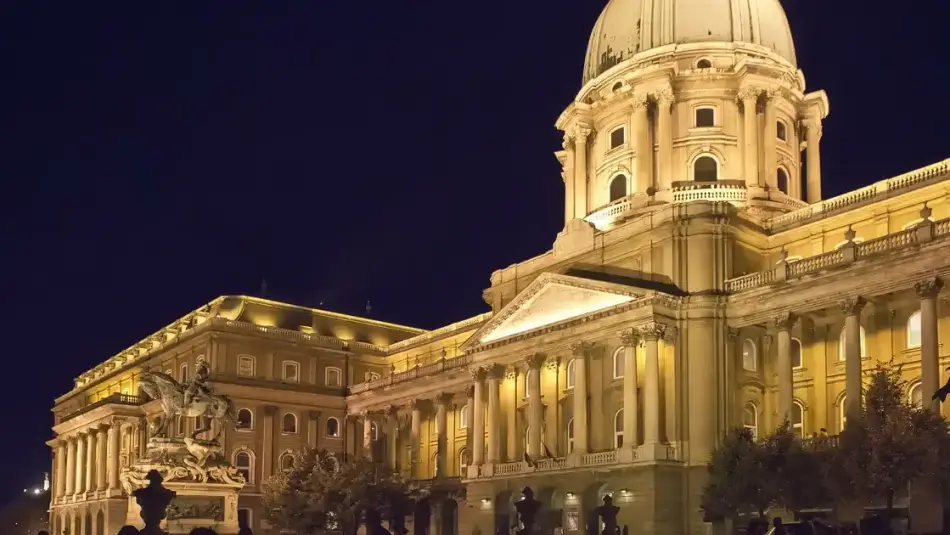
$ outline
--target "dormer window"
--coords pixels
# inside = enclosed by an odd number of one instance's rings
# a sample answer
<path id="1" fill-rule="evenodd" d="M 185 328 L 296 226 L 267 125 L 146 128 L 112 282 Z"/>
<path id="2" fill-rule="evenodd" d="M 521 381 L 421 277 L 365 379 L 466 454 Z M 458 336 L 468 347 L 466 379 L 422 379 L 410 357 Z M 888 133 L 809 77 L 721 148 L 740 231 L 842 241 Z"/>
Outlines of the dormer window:
<path id="1" fill-rule="evenodd" d="M 787 141 L 787 127 L 785 123 L 779 120 L 776 125 L 776 131 L 778 140 Z"/>
<path id="2" fill-rule="evenodd" d="M 625 128 L 621 126 L 611 131 L 609 135 L 609 146 L 610 150 L 618 148 L 624 145 L 625 141 Z"/>
<path id="3" fill-rule="evenodd" d="M 704 107 L 702 108 L 697 108 L 695 112 L 695 126 L 700 128 L 705 127 L 715 127 L 715 109 L 710 107 Z"/>

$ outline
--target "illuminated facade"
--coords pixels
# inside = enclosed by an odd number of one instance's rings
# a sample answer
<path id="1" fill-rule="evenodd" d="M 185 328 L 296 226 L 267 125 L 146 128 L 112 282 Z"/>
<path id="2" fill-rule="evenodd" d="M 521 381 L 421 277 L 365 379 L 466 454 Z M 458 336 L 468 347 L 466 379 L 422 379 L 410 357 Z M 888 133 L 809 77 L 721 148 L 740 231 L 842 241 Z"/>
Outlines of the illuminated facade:
<path id="1" fill-rule="evenodd" d="M 821 197 L 820 126 L 831 108 L 823 91 L 806 92 L 785 17 L 777 0 L 610 0 L 592 32 L 580 93 L 557 120 L 565 145 L 556 155 L 563 167 L 566 224 L 547 253 L 493 273 L 485 296 L 490 312 L 429 332 L 243 297 L 217 299 L 87 373 L 56 404 L 53 521 L 94 529 L 100 509 L 110 532 L 111 507 L 124 507 L 112 478 L 145 441 L 144 415 L 155 409 L 136 398 L 135 373 L 147 368 L 187 375 L 200 353 L 211 360 L 215 384 L 244 408 L 249 429 L 225 430 L 225 447 L 251 477 L 242 502 L 259 530 L 259 483 L 282 466 L 282 452 L 306 445 L 375 456 L 416 480 L 428 480 L 456 499 L 432 499 L 432 531 L 440 535 L 507 533 L 519 490 L 529 484 L 543 503 L 544 530 L 580 533 L 605 494 L 611 493 L 632 533 L 697 534 L 705 531 L 698 505 L 709 454 L 724 431 L 740 424 L 765 433 L 787 417 L 802 433 L 837 432 L 860 401 L 861 376 L 877 362 L 899 362 L 911 386 L 906 395 L 922 404 L 938 386 L 950 357 L 939 342 L 950 337 L 947 302 L 939 296 L 950 266 L 950 159 L 828 200 Z"/>

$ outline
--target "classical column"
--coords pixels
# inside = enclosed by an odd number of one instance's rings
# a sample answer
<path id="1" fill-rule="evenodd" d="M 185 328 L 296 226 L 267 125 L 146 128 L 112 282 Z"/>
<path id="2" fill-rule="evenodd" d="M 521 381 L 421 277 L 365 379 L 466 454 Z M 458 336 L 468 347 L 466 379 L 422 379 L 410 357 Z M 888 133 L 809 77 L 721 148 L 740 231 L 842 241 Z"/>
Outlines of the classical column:
<path id="1" fill-rule="evenodd" d="M 821 190 L 820 140 L 822 131 L 821 120 L 818 116 L 812 115 L 805 119 L 807 151 L 806 153 L 807 193 L 807 203 L 814 203 L 818 202 L 822 199 Z"/>
<path id="2" fill-rule="evenodd" d="M 437 395 L 436 399 L 437 403 L 436 408 L 437 446 L 436 471 L 436 477 L 448 477 L 447 467 L 448 453 L 448 435 L 447 414 L 448 410 L 452 405 L 453 397 L 452 393 L 444 392 Z"/>
<path id="3" fill-rule="evenodd" d="M 500 463 L 500 450 L 503 422 L 501 421 L 500 406 L 500 384 L 505 375 L 505 371 L 504 366 L 497 364 L 492 366 L 488 370 L 488 462 L 493 464 Z"/>
<path id="4" fill-rule="evenodd" d="M 120 440 L 120 421 L 114 420 L 110 422 L 107 434 L 108 446 L 107 459 L 108 457 L 108 478 L 110 490 L 116 490 L 120 488 L 119 474 Z"/>
<path id="5" fill-rule="evenodd" d="M 588 399 L 587 354 L 591 344 L 578 342 L 571 345 L 574 365 L 573 390 L 573 453 L 584 454 L 589 453 L 588 408 Z"/>
<path id="6" fill-rule="evenodd" d="M 634 193 L 644 194 L 652 185 L 652 174 L 653 168 L 652 161 L 653 149 L 650 134 L 648 111 L 648 94 L 640 94 L 632 96 L 634 132 L 636 139 L 636 160 L 635 164 L 636 174 L 634 185 Z"/>
<path id="7" fill-rule="evenodd" d="M 541 396 L 541 369 L 546 357 L 542 354 L 535 354 L 524 359 L 527 366 L 526 379 L 526 388 L 528 396 L 528 428 L 527 455 L 534 459 L 539 458 L 541 454 L 543 419 L 543 408 Z"/>
<path id="8" fill-rule="evenodd" d="M 760 92 L 760 88 L 747 87 L 739 91 L 739 98 L 743 106 L 744 126 L 743 141 L 744 177 L 747 186 L 760 186 L 758 174 L 758 132 L 757 105 Z"/>
<path id="9" fill-rule="evenodd" d="M 372 420 L 369 412 L 364 410 L 360 413 L 363 421 L 362 443 L 363 453 L 364 457 L 372 459 Z"/>
<path id="10" fill-rule="evenodd" d="M 399 430 L 398 413 L 398 409 L 395 405 L 391 405 L 385 410 L 385 415 L 387 427 L 387 453 L 388 463 L 392 471 L 398 473 L 399 471 L 399 463 L 398 448 L 399 444 L 398 437 Z"/>
<path id="11" fill-rule="evenodd" d="M 95 491 L 97 487 L 96 470 L 97 436 L 97 428 L 91 428 L 88 433 L 86 446 L 85 479 L 85 483 L 84 487 L 86 492 L 90 492 Z"/>
<path id="12" fill-rule="evenodd" d="M 657 155 L 658 159 L 657 172 L 657 183 L 655 187 L 659 190 L 670 190 L 673 175 L 672 152 L 673 139 L 672 130 L 672 108 L 674 104 L 674 95 L 672 89 L 663 89 L 656 94 L 657 102 L 657 128 L 658 146 Z"/>
<path id="13" fill-rule="evenodd" d="M 591 129 L 585 126 L 576 126 L 574 133 L 575 148 L 574 153 L 574 219 L 582 219 L 587 216 L 588 206 L 587 195 L 588 191 L 587 182 L 588 182 L 587 171 L 587 142 Z"/>
<path id="14" fill-rule="evenodd" d="M 846 414 L 850 417 L 861 412 L 862 372 L 860 333 L 860 314 L 867 301 L 861 297 L 850 297 L 841 302 L 840 306 L 845 315 L 845 348 L 846 370 Z"/>
<path id="15" fill-rule="evenodd" d="M 55 489 L 54 496 L 61 499 L 66 493 L 66 483 L 68 470 L 67 463 L 68 450 L 67 441 L 60 439 L 57 445 L 56 454 L 56 466 Z"/>
<path id="16" fill-rule="evenodd" d="M 320 430 L 319 422 L 320 422 L 321 411 L 308 411 L 308 443 L 312 448 L 317 448 L 319 444 Z"/>
<path id="17" fill-rule="evenodd" d="M 638 446 L 637 431 L 638 402 L 637 393 L 637 384 L 638 380 L 636 350 L 639 340 L 638 333 L 631 328 L 620 333 L 624 349 L 623 402 L 623 444 L 625 448 L 634 449 Z"/>
<path id="18" fill-rule="evenodd" d="M 574 140 L 566 134 L 564 135 L 562 146 L 565 152 L 565 157 L 563 165 L 562 176 L 565 188 L 565 225 L 574 218 L 575 211 L 574 186 L 575 179 L 574 152 Z"/>
<path id="19" fill-rule="evenodd" d="M 772 318 L 777 331 L 778 367 L 777 371 L 778 379 L 778 417 L 779 421 L 787 420 L 791 421 L 793 400 L 793 366 L 791 352 L 791 329 L 798 318 L 788 312 Z"/>
<path id="20" fill-rule="evenodd" d="M 939 413 L 939 400 L 928 401 L 928 397 L 939 389 L 939 357 L 937 303 L 937 297 L 943 287 L 943 281 L 938 277 L 934 277 L 915 283 L 915 290 L 920 298 L 921 310 L 921 376 L 924 405 Z"/>
<path id="21" fill-rule="evenodd" d="M 77 495 L 85 491 L 85 481 L 86 443 L 86 438 L 85 433 L 80 433 L 77 438 L 76 444 L 75 467 L 75 486 L 74 490 Z"/>
<path id="22" fill-rule="evenodd" d="M 262 477 L 266 479 L 275 473 L 274 466 L 274 459 L 277 446 L 277 436 L 280 430 L 278 418 L 278 407 L 273 405 L 264 405 L 263 434 L 263 445 L 261 458 L 262 466 L 261 471 Z M 347 426 L 344 424 L 344 432 L 349 433 Z"/>
<path id="23" fill-rule="evenodd" d="M 474 390 L 472 427 L 473 440 L 472 463 L 475 466 L 481 465 L 484 461 L 485 439 L 485 380 L 488 372 L 483 368 L 475 368 L 472 372 Z"/>
<path id="24" fill-rule="evenodd" d="M 107 445 L 108 447 L 107 432 L 108 426 L 104 424 L 100 424 L 98 428 L 96 463 L 96 486 L 98 491 L 107 491 L 107 485 L 108 456 Z"/>
<path id="25" fill-rule="evenodd" d="M 409 402 L 411 413 L 410 444 L 410 474 L 412 479 L 418 479 L 420 471 L 420 444 L 422 420 L 421 405 L 423 400 L 414 399 Z"/>
<path id="26" fill-rule="evenodd" d="M 725 374 L 726 380 L 721 418 L 722 418 L 722 429 L 732 429 L 741 422 L 741 412 L 738 394 L 739 383 L 738 378 L 742 368 L 741 361 L 741 354 L 739 342 L 739 329 L 728 328 L 726 333 L 727 337 L 727 351 L 725 367 Z"/>
<path id="27" fill-rule="evenodd" d="M 776 90 L 769 90 L 764 92 L 764 108 L 765 124 L 762 143 L 764 152 L 763 161 L 765 180 L 766 183 L 773 187 L 778 188 L 778 179 L 777 172 L 778 168 L 777 157 L 777 130 L 776 107 L 775 99 L 778 93 Z M 792 177 L 789 175 L 786 187 L 786 193 L 791 194 L 791 183 Z"/>
<path id="28" fill-rule="evenodd" d="M 660 442 L 660 410 L 659 387 L 660 378 L 659 367 L 659 351 L 658 342 L 665 334 L 665 325 L 657 323 L 649 323 L 641 328 L 640 334 L 645 343 L 646 348 L 644 390 L 644 444 L 656 444 Z"/>

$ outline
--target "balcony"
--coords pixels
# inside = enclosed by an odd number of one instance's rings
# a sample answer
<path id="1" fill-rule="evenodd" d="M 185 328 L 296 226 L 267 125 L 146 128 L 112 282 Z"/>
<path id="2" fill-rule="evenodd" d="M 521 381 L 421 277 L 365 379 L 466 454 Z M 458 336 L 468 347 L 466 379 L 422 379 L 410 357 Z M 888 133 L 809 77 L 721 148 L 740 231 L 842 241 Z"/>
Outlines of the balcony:
<path id="1" fill-rule="evenodd" d="M 472 363 L 472 355 L 462 355 L 454 358 L 443 359 L 427 365 L 417 366 L 406 371 L 393 374 L 389 376 L 355 385 L 350 388 L 350 394 L 356 394 L 366 392 L 377 388 L 389 386 L 439 374 L 448 371 L 465 367 Z"/>
<path id="2" fill-rule="evenodd" d="M 537 473 L 584 470 L 609 469 L 619 467 L 641 465 L 659 461 L 678 461 L 677 448 L 672 444 L 655 444 L 653 445 L 641 445 L 634 449 L 621 449 L 572 455 L 555 458 L 542 458 L 530 462 L 526 461 L 491 464 L 486 463 L 479 467 L 469 467 L 468 480 L 493 478 L 520 477 Z"/>
<path id="3" fill-rule="evenodd" d="M 673 203 L 682 203 L 698 201 L 721 202 L 728 202 L 738 206 L 747 203 L 746 182 L 739 180 L 718 180 L 720 181 L 708 182 L 680 181 L 672 183 Z"/>
<path id="4" fill-rule="evenodd" d="M 96 402 L 92 403 L 80 408 L 73 412 L 66 415 L 61 419 L 60 423 L 70 420 L 104 406 L 110 405 L 139 406 L 143 405 L 147 400 L 143 397 L 119 393 L 114 393 Z"/>

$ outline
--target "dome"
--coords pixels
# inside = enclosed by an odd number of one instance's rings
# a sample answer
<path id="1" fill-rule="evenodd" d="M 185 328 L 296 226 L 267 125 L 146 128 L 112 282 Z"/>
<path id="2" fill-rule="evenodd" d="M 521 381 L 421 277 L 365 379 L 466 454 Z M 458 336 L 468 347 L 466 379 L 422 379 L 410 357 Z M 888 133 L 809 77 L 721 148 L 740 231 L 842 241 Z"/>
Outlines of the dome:
<path id="1" fill-rule="evenodd" d="M 708 42 L 722 42 L 751 43 L 768 48 L 796 67 L 796 59 L 792 36 L 788 22 L 779 0 L 610 0 L 595 24 L 589 43 L 585 62 L 583 84 L 614 66 L 638 53 L 666 45 Z"/>

